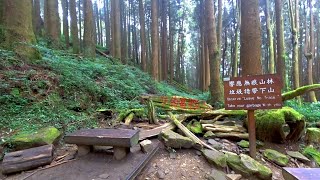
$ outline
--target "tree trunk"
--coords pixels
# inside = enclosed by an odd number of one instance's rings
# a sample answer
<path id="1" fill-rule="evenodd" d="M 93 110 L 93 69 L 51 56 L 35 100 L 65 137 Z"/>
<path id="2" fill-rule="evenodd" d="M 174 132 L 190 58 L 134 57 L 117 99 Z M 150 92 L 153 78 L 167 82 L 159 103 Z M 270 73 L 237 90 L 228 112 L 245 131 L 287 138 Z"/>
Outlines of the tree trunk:
<path id="1" fill-rule="evenodd" d="M 84 3 L 82 2 L 83 0 L 78 0 L 78 14 L 79 18 L 78 16 L 79 20 L 79 33 L 80 49 L 80 53 L 83 49 L 83 40 L 82 25 L 82 20 L 81 11 L 82 9 L 83 11 L 83 7 L 81 10 L 81 3 L 82 4 Z"/>
<path id="2" fill-rule="evenodd" d="M 1 46 L 7 49 L 12 50 L 23 60 L 30 60 L 41 59 L 41 54 L 34 48 L 30 45 L 36 43 L 35 35 L 33 31 L 32 20 L 32 1 L 8 0 L 2 0 L 0 3 L 3 13 L 3 17 L 1 17 L 0 26 L 0 39 L 4 41 L 0 42 Z"/>
<path id="3" fill-rule="evenodd" d="M 159 53 L 158 55 L 159 49 L 159 44 L 158 21 L 158 0 L 151 0 L 152 5 L 151 9 L 152 27 L 152 34 L 151 38 L 152 44 L 152 78 L 153 76 L 154 80 L 159 81 L 159 73 L 158 69 L 159 63 Z"/>
<path id="4" fill-rule="evenodd" d="M 94 21 L 93 12 L 93 8 L 92 1 L 90 0 L 83 0 L 84 16 L 84 56 L 91 58 L 95 58 L 96 57 L 95 48 L 96 50 L 95 37 L 96 37 Z"/>
<path id="5" fill-rule="evenodd" d="M 80 53 L 80 44 L 78 34 L 77 17 L 76 7 L 76 3 L 75 0 L 69 0 L 70 6 L 69 5 L 70 9 L 71 26 L 71 37 L 73 49 L 73 53 L 77 54 Z"/>
<path id="6" fill-rule="evenodd" d="M 47 16 L 44 17 L 47 18 L 47 26 L 46 33 L 49 39 L 49 43 L 48 41 L 49 46 L 53 47 L 54 48 L 60 48 L 61 44 L 60 43 L 60 30 L 61 30 L 60 26 L 60 22 L 58 10 L 58 0 L 44 0 L 47 1 Z"/>
<path id="7" fill-rule="evenodd" d="M 275 4 L 276 20 L 276 25 L 277 43 L 277 75 L 278 73 L 281 77 L 283 85 L 283 88 L 286 88 L 286 83 L 285 64 L 285 54 L 284 35 L 284 31 L 283 16 L 282 9 L 283 5 L 282 0 L 275 0 Z"/>
<path id="8" fill-rule="evenodd" d="M 63 33 L 65 40 L 67 50 L 68 49 L 70 45 L 69 38 L 69 25 L 68 18 L 69 14 L 68 13 L 69 9 L 68 5 L 68 0 L 61 0 L 61 2 L 63 13 Z"/>
<path id="9" fill-rule="evenodd" d="M 110 52 L 110 17 L 109 4 L 109 0 L 104 0 L 104 6 L 105 22 L 105 30 L 106 42 L 106 46 Z"/>
<path id="10" fill-rule="evenodd" d="M 142 69 L 145 73 L 147 71 L 146 60 L 146 41 L 145 24 L 145 14 L 144 9 L 143 0 L 139 0 L 139 10 L 140 28 L 140 32 L 141 50 L 141 59 Z"/>
<path id="11" fill-rule="evenodd" d="M 265 9 L 264 9 L 266 17 L 267 35 L 268 41 L 269 59 L 269 66 L 268 71 L 270 74 L 274 74 L 275 72 L 275 66 L 274 55 L 273 38 L 273 30 L 271 26 L 270 9 L 269 11 L 270 5 L 270 0 L 265 0 Z"/>
<path id="12" fill-rule="evenodd" d="M 170 48 L 169 56 L 170 66 L 169 64 L 170 68 L 170 82 L 172 83 L 174 79 L 174 56 L 173 58 L 174 52 L 174 34 L 173 30 L 174 22 L 172 17 L 173 12 L 171 4 L 169 2 L 169 50 Z"/>
<path id="13" fill-rule="evenodd" d="M 309 8 L 310 14 L 310 35 L 309 50 L 308 54 L 306 54 L 307 59 L 308 63 L 308 84 L 311 85 L 313 84 L 313 61 L 315 52 L 314 41 L 314 19 L 312 5 L 311 0 L 308 1 L 309 5 L 310 9 Z M 311 102 L 317 102 L 316 96 L 314 91 L 310 91 L 309 94 L 309 95 Z M 306 43 L 307 45 L 307 42 Z"/>
<path id="14" fill-rule="evenodd" d="M 121 59 L 123 64 L 127 64 L 128 55 L 128 51 L 127 34 L 128 34 L 127 25 L 126 10 L 125 6 L 124 1 L 120 1 L 121 15 L 120 13 L 121 23 Z"/>
<path id="15" fill-rule="evenodd" d="M 255 75 L 262 74 L 261 55 L 261 30 L 259 14 L 259 5 L 257 0 L 246 0 L 241 2 L 241 30 L 240 35 L 241 33 L 240 42 L 241 42 L 240 59 L 242 71 L 242 76 L 251 75 Z"/>
<path id="16" fill-rule="evenodd" d="M 211 104 L 219 105 L 220 104 L 224 101 L 223 96 L 223 90 L 222 83 L 220 75 L 220 63 L 219 54 L 220 50 L 217 47 L 217 38 L 215 22 L 214 8 L 214 4 L 212 0 L 205 0 L 206 13 L 207 23 L 208 47 L 210 63 L 210 100 L 209 100 Z"/>
<path id="17" fill-rule="evenodd" d="M 96 44 L 101 45 L 100 36 L 101 36 L 100 27 L 99 15 L 99 11 L 97 2 L 95 2 L 94 7 L 95 14 L 94 17 L 96 29 L 97 34 L 96 37 Z"/>
<path id="18" fill-rule="evenodd" d="M 167 66 L 167 5 L 167 0 L 162 0 L 162 12 L 161 16 L 162 22 L 162 43 L 161 54 L 162 72 L 162 80 L 167 80 L 168 67 Z"/>
<path id="19" fill-rule="evenodd" d="M 41 32 L 43 27 L 43 23 L 40 13 L 41 13 L 40 6 L 40 0 L 34 0 L 33 3 L 33 29 L 36 36 L 42 36 L 42 33 Z"/>
<path id="20" fill-rule="evenodd" d="M 113 20 L 113 24 L 114 28 L 112 32 L 113 33 L 112 37 L 115 38 L 112 40 L 114 45 L 114 57 L 120 59 L 121 61 L 121 30 L 120 13 L 120 0 L 113 0 L 113 3 L 111 4 Z"/>

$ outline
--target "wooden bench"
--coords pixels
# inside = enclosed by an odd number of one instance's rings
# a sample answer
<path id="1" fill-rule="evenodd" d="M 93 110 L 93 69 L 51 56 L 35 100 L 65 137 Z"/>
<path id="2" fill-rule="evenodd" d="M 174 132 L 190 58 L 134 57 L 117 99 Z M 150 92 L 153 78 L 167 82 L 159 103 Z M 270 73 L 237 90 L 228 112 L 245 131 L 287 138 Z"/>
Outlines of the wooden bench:
<path id="1" fill-rule="evenodd" d="M 85 155 L 90 152 L 92 146 L 113 146 L 114 155 L 115 159 L 119 160 L 124 158 L 131 147 L 138 144 L 139 138 L 139 130 L 121 129 L 82 129 L 73 133 L 66 135 L 64 139 L 66 143 L 71 144 L 76 144 L 78 147 L 78 155 L 81 156 Z"/>
<path id="2" fill-rule="evenodd" d="M 283 168 L 282 173 L 283 176 L 285 180 L 313 180 L 320 179 L 320 168 Z"/>

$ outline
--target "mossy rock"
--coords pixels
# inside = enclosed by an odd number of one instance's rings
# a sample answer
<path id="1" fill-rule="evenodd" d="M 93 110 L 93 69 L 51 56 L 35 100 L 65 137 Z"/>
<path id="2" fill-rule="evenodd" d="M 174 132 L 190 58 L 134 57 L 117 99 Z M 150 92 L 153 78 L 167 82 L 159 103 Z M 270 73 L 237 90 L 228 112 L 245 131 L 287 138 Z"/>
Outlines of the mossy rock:
<path id="1" fill-rule="evenodd" d="M 248 148 L 249 146 L 249 142 L 245 140 L 241 140 L 241 141 L 237 143 L 240 147 L 244 148 Z"/>
<path id="2" fill-rule="evenodd" d="M 227 158 L 227 162 L 228 166 L 236 172 L 241 174 L 245 177 L 250 177 L 251 179 L 254 175 L 255 179 L 260 179 L 271 180 L 272 178 L 272 171 L 267 167 L 263 165 L 257 161 L 247 155 L 241 153 L 239 157 L 237 154 L 230 152 L 226 152 L 225 154 Z"/>
<path id="3" fill-rule="evenodd" d="M 289 162 L 289 158 L 285 155 L 277 151 L 270 149 L 266 149 L 263 153 L 264 157 L 266 157 L 266 158 L 280 166 L 287 166 Z"/>
<path id="4" fill-rule="evenodd" d="M 256 136 L 258 140 L 264 141 L 280 143 L 287 141 L 294 141 L 292 142 L 298 141 L 301 137 L 304 131 L 305 125 L 305 119 L 303 115 L 293 109 L 289 107 L 283 107 L 282 109 L 272 110 L 262 110 L 256 111 L 255 115 L 256 123 Z M 286 124 L 290 127 L 290 131 L 288 135 L 284 132 L 283 128 Z M 246 120 L 245 126 L 247 122 Z"/>
<path id="5" fill-rule="evenodd" d="M 307 143 L 320 143 L 320 129 L 318 128 L 307 128 L 305 139 Z"/>
<path id="6" fill-rule="evenodd" d="M 314 160 L 318 165 L 319 167 L 320 165 L 320 152 L 311 146 L 306 147 L 303 151 L 303 154 L 308 157 Z"/>
<path id="7" fill-rule="evenodd" d="M 215 136 L 215 134 L 211 131 L 207 131 L 204 135 L 203 137 L 206 139 L 214 138 Z"/>
<path id="8" fill-rule="evenodd" d="M 185 148 L 190 148 L 194 145 L 193 141 L 189 138 L 181 135 L 172 131 L 173 130 L 167 130 L 162 132 L 161 133 L 162 137 L 166 146 L 173 148 L 178 148 L 176 149 Z"/>
<path id="9" fill-rule="evenodd" d="M 193 120 L 191 121 L 187 124 L 187 128 L 192 132 L 195 134 L 202 134 L 203 132 L 202 124 L 198 121 L 197 120 Z"/>
<path id="10" fill-rule="evenodd" d="M 216 166 L 216 167 L 223 168 L 227 167 L 227 161 L 226 157 L 223 153 L 219 151 L 215 151 L 207 149 L 203 149 L 202 152 L 202 153 L 209 162 L 210 163 Z"/>
<path id="11" fill-rule="evenodd" d="M 26 149 L 34 147 L 56 143 L 61 134 L 59 130 L 54 127 L 47 127 L 45 128 L 39 129 L 38 131 L 34 132 L 24 132 L 14 136 L 11 138 L 10 143 L 16 150 Z"/>

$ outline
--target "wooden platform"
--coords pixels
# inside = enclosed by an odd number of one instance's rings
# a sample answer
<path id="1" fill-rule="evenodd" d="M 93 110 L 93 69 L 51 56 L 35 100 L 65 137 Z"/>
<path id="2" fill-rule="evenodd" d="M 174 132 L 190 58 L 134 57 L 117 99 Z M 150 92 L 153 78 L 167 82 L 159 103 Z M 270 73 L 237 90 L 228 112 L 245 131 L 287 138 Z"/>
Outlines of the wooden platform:
<path id="1" fill-rule="evenodd" d="M 315 180 L 320 179 L 320 168 L 283 168 L 282 173 L 285 180 Z"/>
<path id="2" fill-rule="evenodd" d="M 123 129 L 82 129 L 73 133 L 66 135 L 64 139 L 66 143 L 71 144 L 76 144 L 78 147 L 78 155 L 81 156 L 85 155 L 90 152 L 91 146 L 113 146 L 114 152 L 114 157 L 119 160 L 124 158 L 129 150 L 129 148 L 137 144 L 139 140 L 139 130 Z"/>

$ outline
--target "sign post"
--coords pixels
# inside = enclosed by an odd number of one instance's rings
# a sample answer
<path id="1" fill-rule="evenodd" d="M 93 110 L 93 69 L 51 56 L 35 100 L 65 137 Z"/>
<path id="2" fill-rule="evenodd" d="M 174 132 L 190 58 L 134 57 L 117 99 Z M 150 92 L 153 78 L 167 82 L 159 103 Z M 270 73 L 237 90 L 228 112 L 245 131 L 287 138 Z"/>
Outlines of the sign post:
<path id="1" fill-rule="evenodd" d="M 225 110 L 248 110 L 247 115 L 248 122 L 249 142 L 250 157 L 256 158 L 256 130 L 255 125 L 254 110 L 263 109 L 277 109 L 282 107 L 281 87 L 281 79 L 279 75 L 271 74 L 266 75 L 260 75 L 241 77 L 230 78 L 230 79 L 224 81 Z"/>

